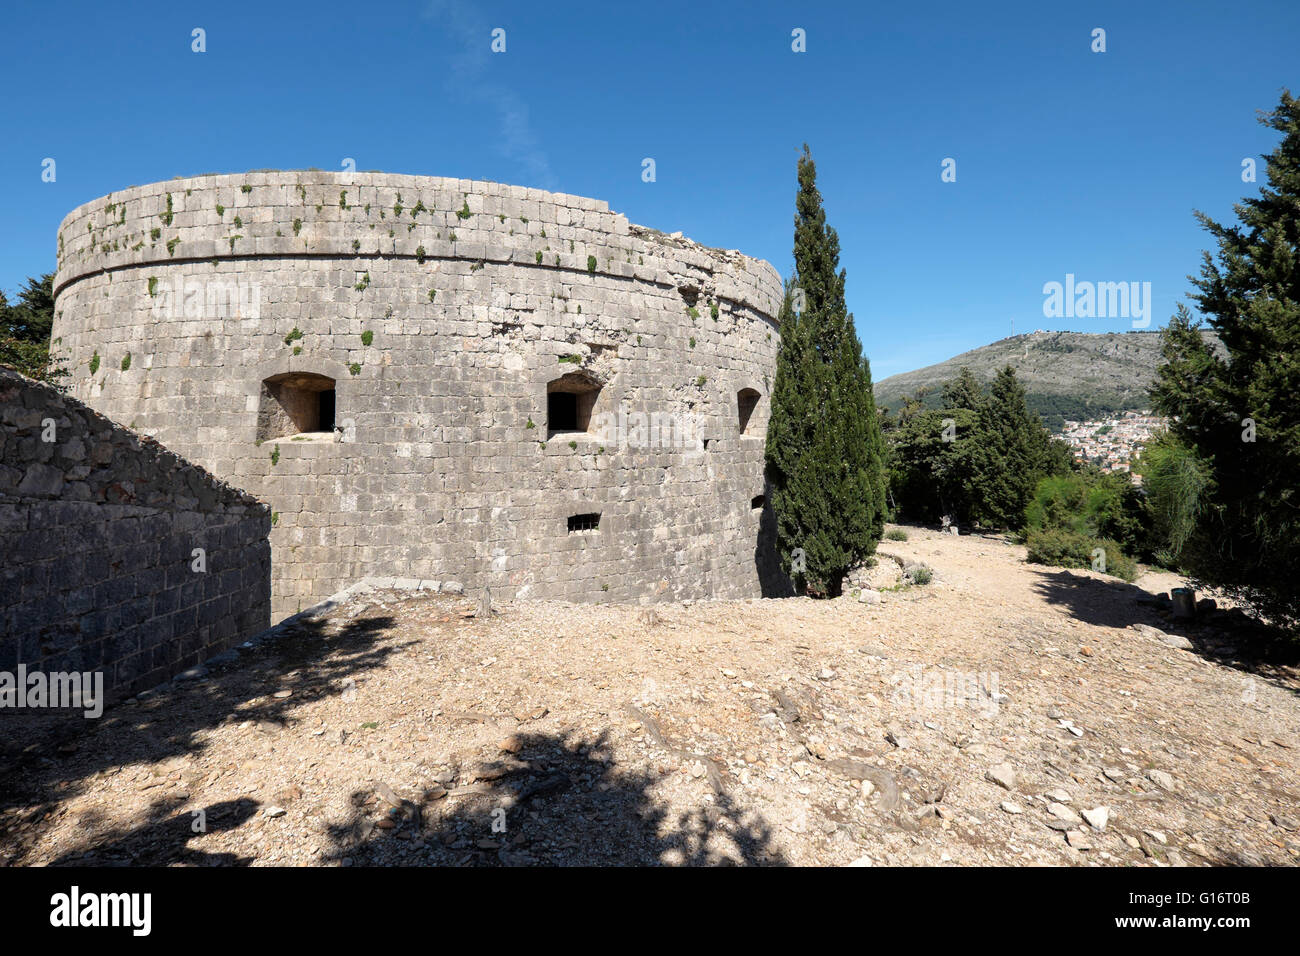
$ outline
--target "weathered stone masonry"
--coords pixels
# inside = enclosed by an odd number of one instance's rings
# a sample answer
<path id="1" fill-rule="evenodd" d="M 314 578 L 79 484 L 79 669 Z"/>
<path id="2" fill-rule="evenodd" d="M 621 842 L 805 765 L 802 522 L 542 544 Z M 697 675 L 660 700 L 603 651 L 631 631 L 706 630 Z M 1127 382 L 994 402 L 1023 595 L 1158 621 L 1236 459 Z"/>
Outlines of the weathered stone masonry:
<path id="1" fill-rule="evenodd" d="M 759 595 L 763 444 L 778 337 L 779 277 L 769 264 L 634 226 L 602 202 L 494 183 L 380 174 L 337 174 L 312 171 L 207 176 L 137 187 L 89 203 L 70 213 L 59 229 L 55 332 L 72 372 L 72 393 L 114 419 L 131 425 L 272 505 L 274 618 L 293 613 L 367 575 L 390 575 L 492 586 L 497 595 L 628 601 Z M 635 428 L 637 414 L 700 424 L 688 447 L 647 446 Z M 630 415 L 630 442 L 591 432 L 621 412 Z"/>
<path id="2" fill-rule="evenodd" d="M 150 687 L 267 628 L 270 616 L 270 512 L 266 506 L 66 396 L 12 372 L 0 368 L 0 671 L 14 673 L 20 663 L 30 672 L 103 672 L 105 688 L 115 697 Z"/>

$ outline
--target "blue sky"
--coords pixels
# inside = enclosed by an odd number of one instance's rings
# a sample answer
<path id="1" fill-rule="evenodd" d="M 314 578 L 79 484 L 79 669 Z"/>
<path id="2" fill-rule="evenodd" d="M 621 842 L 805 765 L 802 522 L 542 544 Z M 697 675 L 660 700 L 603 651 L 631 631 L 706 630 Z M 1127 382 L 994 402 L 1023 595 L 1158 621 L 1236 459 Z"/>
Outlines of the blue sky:
<path id="1" fill-rule="evenodd" d="M 1043 284 L 1065 279 L 1151 282 L 1157 327 L 1183 298 L 1209 239 L 1191 217 L 1194 207 L 1226 219 L 1234 201 L 1258 188 L 1241 181 L 1241 160 L 1271 150 L 1276 136 L 1255 122 L 1256 110 L 1273 108 L 1284 85 L 1300 93 L 1300 5 L 1296 0 L 948 3 L 507 3 L 445 2 L 13 4 L 4 11 L 2 178 L 9 186 L 0 220 L 0 286 L 12 294 L 27 275 L 53 270 L 56 226 L 74 206 L 126 186 L 192 174 L 268 168 L 337 168 L 349 156 L 363 169 L 496 180 L 601 198 L 632 221 L 761 257 L 790 272 L 796 156 L 803 141 L 812 147 L 830 223 L 840 232 L 849 303 L 877 380 L 1016 333 L 1044 327 L 1107 332 L 1131 328 L 1130 319 L 1045 319 Z M 506 29 L 506 53 L 488 50 L 494 27 Z M 206 30 L 207 52 L 190 52 L 194 27 Z M 956 159 L 957 182 L 941 182 L 941 162 Z M 1091 52 L 1093 28 L 1106 30 L 1106 53 Z M 794 28 L 806 30 L 807 53 L 790 50 Z M 644 157 L 656 160 L 657 182 L 641 181 Z M 55 183 L 40 180 L 45 157 L 58 163 Z"/>

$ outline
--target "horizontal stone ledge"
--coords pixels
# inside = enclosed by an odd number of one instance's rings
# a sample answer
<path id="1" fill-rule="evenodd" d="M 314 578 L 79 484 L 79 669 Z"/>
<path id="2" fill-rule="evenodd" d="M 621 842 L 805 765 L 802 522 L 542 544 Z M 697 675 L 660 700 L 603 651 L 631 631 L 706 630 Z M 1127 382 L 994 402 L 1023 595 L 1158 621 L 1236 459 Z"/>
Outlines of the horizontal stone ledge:
<path id="1" fill-rule="evenodd" d="M 537 263 L 534 257 L 517 250 L 499 249 L 474 257 L 456 255 L 454 247 L 450 254 L 381 252 L 367 253 L 340 248 L 332 251 L 287 251 L 268 254 L 249 253 L 192 256 L 158 260 L 110 262 L 103 267 L 62 278 L 54 290 L 56 298 L 75 283 L 101 275 L 128 270 L 143 270 L 152 268 L 209 264 L 213 261 L 236 263 L 256 263 L 272 269 L 278 261 L 320 261 L 357 263 L 350 268 L 364 270 L 366 262 L 416 262 L 419 268 L 431 262 L 465 262 L 568 274 L 572 277 L 596 279 L 601 278 L 647 282 L 664 289 L 676 289 L 678 281 L 665 270 L 615 261 L 590 273 L 580 256 L 561 253 L 561 265 L 545 262 Z M 733 279 L 724 284 L 714 298 L 721 303 L 752 309 L 771 325 L 776 326 L 776 301 L 760 302 L 757 296 L 746 296 L 747 289 Z M 257 272 L 242 272 L 241 281 L 252 281 Z M 414 278 L 418 272 L 402 273 L 402 279 Z M 429 271 L 429 281 L 436 281 L 437 272 Z M 193 277 L 201 282 L 206 280 L 201 275 Z"/>

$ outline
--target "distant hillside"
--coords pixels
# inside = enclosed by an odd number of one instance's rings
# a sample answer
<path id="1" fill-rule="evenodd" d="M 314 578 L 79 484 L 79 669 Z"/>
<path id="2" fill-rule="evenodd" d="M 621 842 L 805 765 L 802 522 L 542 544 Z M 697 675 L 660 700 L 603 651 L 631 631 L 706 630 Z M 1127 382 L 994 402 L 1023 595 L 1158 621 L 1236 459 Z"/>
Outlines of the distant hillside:
<path id="1" fill-rule="evenodd" d="M 1011 364 L 1025 388 L 1030 409 L 1040 415 L 1049 429 L 1059 432 L 1065 419 L 1098 418 L 1110 412 L 1151 407 L 1146 393 L 1160 359 L 1160 336 L 1158 330 L 1115 333 L 1036 332 L 1014 336 L 961 354 L 942 363 L 887 378 L 875 384 L 876 403 L 896 412 L 903 397 L 927 388 L 926 406 L 938 406 L 943 384 L 957 375 L 961 366 L 968 366 L 980 381 L 987 385 L 1003 365 Z M 1202 330 L 1207 339 L 1218 345 L 1216 333 Z"/>

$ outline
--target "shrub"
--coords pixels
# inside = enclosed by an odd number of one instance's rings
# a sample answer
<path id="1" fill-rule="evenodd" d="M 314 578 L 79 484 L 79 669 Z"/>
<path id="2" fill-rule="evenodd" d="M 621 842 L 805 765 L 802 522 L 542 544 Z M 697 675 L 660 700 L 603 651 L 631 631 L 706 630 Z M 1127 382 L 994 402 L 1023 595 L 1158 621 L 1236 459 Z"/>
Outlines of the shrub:
<path id="1" fill-rule="evenodd" d="M 1119 544 L 1113 540 L 1092 537 L 1064 528 L 1031 529 L 1027 535 L 1028 557 L 1029 562 L 1058 567 L 1092 569 L 1095 553 L 1100 550 L 1105 563 L 1099 570 L 1127 581 L 1135 580 L 1137 569 L 1136 563 L 1124 553 Z"/>
<path id="2" fill-rule="evenodd" d="M 1142 553 L 1147 539 L 1147 520 L 1140 493 L 1125 474 L 1084 473 L 1049 476 L 1039 482 L 1026 508 L 1026 530 L 1066 529 L 1084 537 L 1113 539 L 1128 554 Z"/>
<path id="3" fill-rule="evenodd" d="M 1076 568 L 1091 568 L 1092 539 L 1082 534 L 1063 528 L 1032 529 L 1027 535 L 1028 557 L 1029 562 L 1061 567 Z"/>
<path id="4" fill-rule="evenodd" d="M 907 541 L 909 536 L 906 531 L 896 528 L 885 531 L 884 538 L 895 541 Z"/>

